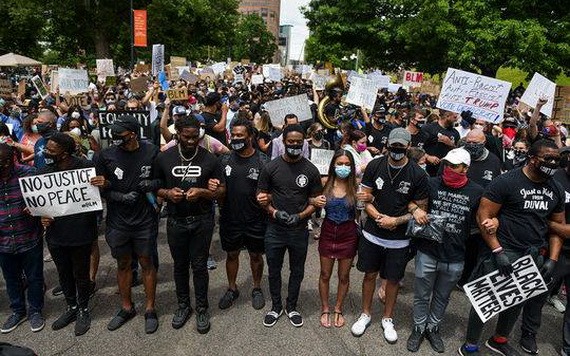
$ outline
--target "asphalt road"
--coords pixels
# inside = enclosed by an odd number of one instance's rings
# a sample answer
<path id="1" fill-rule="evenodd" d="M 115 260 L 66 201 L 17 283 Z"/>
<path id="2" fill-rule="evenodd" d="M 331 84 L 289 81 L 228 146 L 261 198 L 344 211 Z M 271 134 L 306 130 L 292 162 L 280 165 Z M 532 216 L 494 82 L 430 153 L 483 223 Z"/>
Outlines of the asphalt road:
<path id="1" fill-rule="evenodd" d="M 92 327 L 86 335 L 75 338 L 72 325 L 58 331 L 51 331 L 51 324 L 65 308 L 63 296 L 53 297 L 50 290 L 58 283 L 53 261 L 45 264 L 46 283 L 49 289 L 46 295 L 44 312 L 46 327 L 40 333 L 32 333 L 27 322 L 11 333 L 0 335 L 0 342 L 7 342 L 30 347 L 39 355 L 285 355 L 396 355 L 407 354 L 406 341 L 411 331 L 413 295 L 413 262 L 409 264 L 397 305 L 394 320 L 400 338 L 395 345 L 390 345 L 384 340 L 380 323 L 382 304 L 375 299 L 371 326 L 361 338 L 352 337 L 350 327 L 360 314 L 360 303 L 362 274 L 353 267 L 349 294 L 345 302 L 344 313 L 347 323 L 343 328 L 324 328 L 319 325 L 320 307 L 318 291 L 319 261 L 316 241 L 311 238 L 305 276 L 300 297 L 299 310 L 304 317 L 304 327 L 294 328 L 284 315 L 273 328 L 263 327 L 262 320 L 270 305 L 266 268 L 262 284 L 267 303 L 265 310 L 254 310 L 250 304 L 251 279 L 247 254 L 241 253 L 238 281 L 241 294 L 235 305 L 223 311 L 216 306 L 227 285 L 224 265 L 225 255 L 221 249 L 218 234 L 214 235 L 213 252 L 219 268 L 211 271 L 209 295 L 211 319 L 211 331 L 205 335 L 197 334 L 194 315 L 182 329 L 174 330 L 170 324 L 176 303 L 172 273 L 172 261 L 166 241 L 164 219 L 160 227 L 159 244 L 160 265 L 157 292 L 157 310 L 160 326 L 155 335 L 144 334 L 144 293 L 142 287 L 135 287 L 133 297 L 139 314 L 119 330 L 110 333 L 105 326 L 119 308 L 114 263 L 104 238 L 100 236 L 101 259 L 97 282 L 97 291 L 91 302 Z M 461 345 L 466 326 L 469 307 L 468 300 L 462 292 L 454 291 L 441 329 L 446 346 L 446 354 L 457 354 L 457 348 Z M 537 338 L 541 355 L 557 355 L 561 347 L 562 315 L 548 305 L 544 307 L 543 324 Z M 9 315 L 8 301 L 3 278 L 0 283 L 0 321 L 4 321 Z M 422 344 L 419 355 L 435 355 L 427 341 Z M 495 321 L 491 320 L 485 328 L 484 338 L 491 336 Z M 284 297 L 287 286 L 288 269 L 287 264 L 284 268 Z M 514 345 L 521 334 L 517 324 L 513 337 Z M 336 291 L 336 281 L 331 280 L 331 291 Z M 490 354 L 483 346 L 482 354 Z"/>

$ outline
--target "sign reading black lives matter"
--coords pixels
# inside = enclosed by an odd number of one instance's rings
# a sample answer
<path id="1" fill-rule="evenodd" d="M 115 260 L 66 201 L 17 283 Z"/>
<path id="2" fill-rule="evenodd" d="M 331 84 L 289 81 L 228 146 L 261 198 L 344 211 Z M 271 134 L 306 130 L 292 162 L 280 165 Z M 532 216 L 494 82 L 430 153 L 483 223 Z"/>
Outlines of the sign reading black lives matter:
<path id="1" fill-rule="evenodd" d="M 502 311 L 519 304 L 533 297 L 541 294 L 547 291 L 548 289 L 538 269 L 531 256 L 527 255 L 519 259 L 512 264 L 513 268 L 513 273 L 507 277 L 500 275 L 498 271 L 495 271 L 464 285 L 465 292 L 474 308 L 482 321 L 485 322 Z"/>
<path id="2" fill-rule="evenodd" d="M 139 134 L 139 138 L 145 140 L 149 140 L 151 137 L 151 128 L 150 111 L 99 111 L 99 125 L 102 139 L 108 139 L 112 138 L 110 131 L 110 126 L 118 119 L 123 116 L 127 115 L 131 115 L 135 117 L 138 121 L 141 126 Z"/>
<path id="3" fill-rule="evenodd" d="M 41 216 L 56 217 L 70 215 L 80 213 L 102 210 L 102 203 L 100 193 L 98 188 L 90 184 L 90 179 L 96 175 L 95 168 L 84 168 L 82 169 L 63 171 L 27 177 L 19 178 L 20 187 L 26 205 L 32 216 Z"/>

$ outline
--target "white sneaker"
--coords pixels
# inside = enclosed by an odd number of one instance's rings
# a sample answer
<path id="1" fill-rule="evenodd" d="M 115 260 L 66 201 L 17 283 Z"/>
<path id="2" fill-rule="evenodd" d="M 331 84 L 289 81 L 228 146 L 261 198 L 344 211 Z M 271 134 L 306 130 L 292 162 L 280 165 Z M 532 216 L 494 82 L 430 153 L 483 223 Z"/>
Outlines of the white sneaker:
<path id="1" fill-rule="evenodd" d="M 560 300 L 558 296 L 553 296 L 548 298 L 547 300 L 550 305 L 552 305 L 558 312 L 563 313 L 564 313 L 566 309 L 566 307 L 562 301 Z"/>
<path id="2" fill-rule="evenodd" d="M 352 325 L 351 330 L 352 334 L 357 337 L 358 337 L 362 336 L 367 328 L 370 324 L 371 320 L 370 316 L 364 313 L 362 313 L 357 321 Z"/>
<path id="3" fill-rule="evenodd" d="M 384 330 L 384 336 L 387 342 L 392 344 L 396 342 L 398 338 L 397 332 L 394 328 L 393 320 L 390 318 L 383 318 L 382 321 L 382 326 Z"/>

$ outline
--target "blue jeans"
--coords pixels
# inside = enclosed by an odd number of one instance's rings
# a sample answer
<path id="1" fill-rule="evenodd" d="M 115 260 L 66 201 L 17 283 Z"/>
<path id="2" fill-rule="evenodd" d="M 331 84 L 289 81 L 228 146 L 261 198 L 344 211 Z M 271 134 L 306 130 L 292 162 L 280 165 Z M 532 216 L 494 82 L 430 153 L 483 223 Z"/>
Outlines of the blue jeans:
<path id="1" fill-rule="evenodd" d="M 43 248 L 40 242 L 36 247 L 22 253 L 11 254 L 9 253 L 0 253 L 0 264 L 6 284 L 7 291 L 10 301 L 10 307 L 15 314 L 26 315 L 26 300 L 22 283 L 22 272 L 26 277 L 28 285 L 27 292 L 27 297 L 29 305 L 29 314 L 37 313 L 41 313 L 44 303 L 44 288 L 43 265 Z"/>
<path id="2" fill-rule="evenodd" d="M 460 278 L 464 267 L 464 262 L 449 263 L 441 262 L 429 255 L 418 251 L 415 260 L 414 302 L 413 307 L 413 317 L 415 326 L 423 330 L 427 327 L 429 330 L 437 327 L 442 320 L 444 316 L 451 292 Z"/>

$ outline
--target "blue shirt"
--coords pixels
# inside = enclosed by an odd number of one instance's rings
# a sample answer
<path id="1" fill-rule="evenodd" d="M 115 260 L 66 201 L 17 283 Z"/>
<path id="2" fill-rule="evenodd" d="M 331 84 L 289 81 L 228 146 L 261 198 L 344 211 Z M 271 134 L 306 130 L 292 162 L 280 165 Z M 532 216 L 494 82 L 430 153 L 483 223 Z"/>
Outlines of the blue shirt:
<path id="1" fill-rule="evenodd" d="M 34 166 L 37 169 L 43 168 L 46 164 L 45 163 L 45 159 L 44 154 L 47 142 L 47 141 L 44 137 L 40 137 L 36 142 L 34 148 Z"/>
<path id="2" fill-rule="evenodd" d="M 16 137 L 19 142 L 24 134 L 24 131 L 21 122 L 21 117 L 15 118 L 11 116 L 7 116 L 3 114 L 0 114 L 0 120 L 4 123 L 12 126 L 12 132 Z"/>

